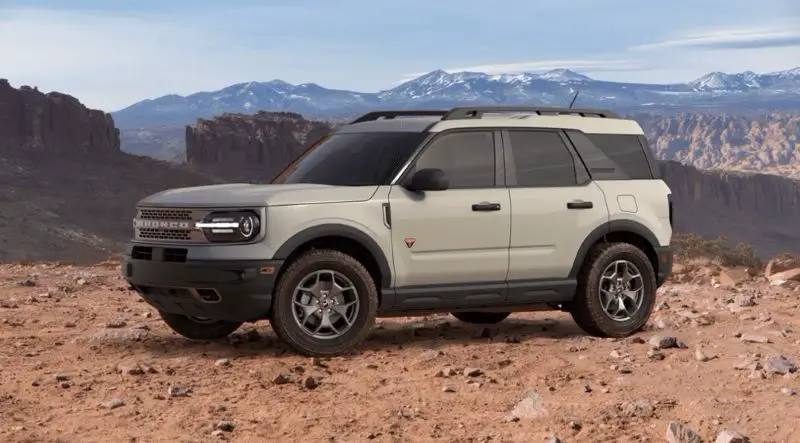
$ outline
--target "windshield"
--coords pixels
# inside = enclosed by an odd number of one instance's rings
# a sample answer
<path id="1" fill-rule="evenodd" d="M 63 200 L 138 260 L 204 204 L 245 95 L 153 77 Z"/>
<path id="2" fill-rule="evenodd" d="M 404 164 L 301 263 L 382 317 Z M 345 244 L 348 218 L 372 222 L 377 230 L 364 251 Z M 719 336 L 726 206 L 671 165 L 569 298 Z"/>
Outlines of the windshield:
<path id="1" fill-rule="evenodd" d="M 366 132 L 362 133 L 342 133 L 329 136 L 314 145 L 285 169 L 272 183 L 305 183 L 344 186 L 372 186 L 388 184 L 419 145 L 426 137 L 428 133 L 418 132 Z"/>

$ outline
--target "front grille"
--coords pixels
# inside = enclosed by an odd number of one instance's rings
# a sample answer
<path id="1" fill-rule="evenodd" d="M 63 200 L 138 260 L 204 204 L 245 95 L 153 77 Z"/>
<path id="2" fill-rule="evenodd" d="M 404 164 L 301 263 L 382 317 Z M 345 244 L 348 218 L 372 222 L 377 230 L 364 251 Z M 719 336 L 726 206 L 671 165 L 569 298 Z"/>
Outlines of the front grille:
<path id="1" fill-rule="evenodd" d="M 163 222 L 164 227 L 156 226 L 150 226 L 134 227 L 134 239 L 142 241 L 167 242 L 178 242 L 207 243 L 207 240 L 200 230 L 193 228 L 194 222 L 203 220 L 211 211 L 206 210 L 175 208 L 137 208 L 136 218 L 141 221 L 150 221 Z"/>
<path id="2" fill-rule="evenodd" d="M 189 221 L 193 221 L 192 214 L 193 210 L 185 209 L 161 209 L 143 208 L 138 211 L 139 212 L 138 216 L 140 219 L 157 220 Z"/>
<path id="3" fill-rule="evenodd" d="M 138 236 L 140 239 L 157 240 L 176 240 L 187 241 L 191 240 L 191 231 L 187 230 L 169 229 L 140 228 L 138 231 Z"/>

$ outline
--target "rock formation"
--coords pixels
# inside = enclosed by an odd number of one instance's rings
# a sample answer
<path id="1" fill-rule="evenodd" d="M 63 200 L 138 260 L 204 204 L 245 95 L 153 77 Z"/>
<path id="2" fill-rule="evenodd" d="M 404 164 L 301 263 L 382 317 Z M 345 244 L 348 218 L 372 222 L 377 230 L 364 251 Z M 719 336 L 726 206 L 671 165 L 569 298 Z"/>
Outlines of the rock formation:
<path id="1" fill-rule="evenodd" d="M 104 155 L 120 151 L 119 131 L 115 127 L 112 117 L 103 111 L 88 109 L 72 96 L 56 92 L 45 94 L 34 88 L 23 86 L 18 89 L 13 88 L 6 79 L 0 79 L 0 153 L 18 150 L 77 154 Z"/>
<path id="2" fill-rule="evenodd" d="M 81 262 L 100 260 L 123 251 L 124 242 L 131 238 L 131 220 L 137 201 L 147 195 L 169 188 L 213 183 L 215 179 L 189 170 L 184 166 L 174 166 L 148 158 L 121 153 L 118 132 L 111 117 L 102 111 L 88 109 L 73 97 L 55 92 L 45 94 L 29 87 L 12 88 L 7 81 L 0 80 L 0 261 L 26 259 L 57 259 Z"/>
<path id="3" fill-rule="evenodd" d="M 253 115 L 225 114 L 210 120 L 198 119 L 195 126 L 186 126 L 186 151 L 188 163 L 194 167 L 229 179 L 259 182 L 267 182 L 310 144 L 331 130 L 331 124 L 324 122 L 310 121 L 295 113 L 283 112 L 276 113 L 260 112 Z"/>
<path id="4" fill-rule="evenodd" d="M 777 173 L 782 175 L 800 178 L 800 114 L 776 113 L 759 116 L 743 116 L 688 113 L 681 113 L 670 117 L 639 115 L 635 116 L 642 126 L 655 152 L 660 159 L 677 161 L 704 169 L 719 169 Z"/>
<path id="5" fill-rule="evenodd" d="M 661 161 L 661 169 L 665 182 L 669 185 L 674 195 L 676 231 L 695 233 L 706 237 L 727 236 L 731 241 L 751 243 L 762 257 L 788 251 L 800 251 L 800 232 L 797 227 L 800 216 L 800 182 L 776 175 L 762 174 L 749 174 L 720 171 L 705 171 L 673 161 Z"/>

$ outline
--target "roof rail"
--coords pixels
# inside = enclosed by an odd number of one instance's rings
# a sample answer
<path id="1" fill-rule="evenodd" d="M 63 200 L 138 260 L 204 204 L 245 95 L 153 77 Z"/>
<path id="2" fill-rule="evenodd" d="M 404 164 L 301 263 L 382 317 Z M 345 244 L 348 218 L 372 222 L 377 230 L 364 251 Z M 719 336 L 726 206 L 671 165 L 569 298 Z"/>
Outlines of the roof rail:
<path id="1" fill-rule="evenodd" d="M 444 110 L 422 110 L 413 109 L 411 110 L 395 110 L 373 111 L 362 115 L 348 124 L 354 124 L 369 121 L 377 120 L 381 118 L 390 119 L 403 116 L 445 116 L 450 111 Z"/>
<path id="2" fill-rule="evenodd" d="M 540 106 L 493 106 L 456 107 L 452 109 L 442 117 L 442 120 L 473 119 L 482 118 L 484 113 L 534 113 L 538 115 L 546 115 L 550 114 L 559 115 L 574 115 L 607 118 L 622 118 L 617 114 L 608 110 L 599 109 L 583 108 L 544 107 Z"/>

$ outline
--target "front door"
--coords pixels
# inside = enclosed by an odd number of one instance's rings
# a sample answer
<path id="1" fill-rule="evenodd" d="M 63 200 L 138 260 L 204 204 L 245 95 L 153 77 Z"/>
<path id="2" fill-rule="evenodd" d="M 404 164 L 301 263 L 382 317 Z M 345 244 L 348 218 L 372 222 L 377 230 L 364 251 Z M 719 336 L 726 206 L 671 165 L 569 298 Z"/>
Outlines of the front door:
<path id="1" fill-rule="evenodd" d="M 392 185 L 389 196 L 395 283 L 398 307 L 409 309 L 438 308 L 452 306 L 472 306 L 497 303 L 505 300 L 508 266 L 511 213 L 509 191 L 503 184 L 502 152 L 495 142 L 495 132 L 471 130 L 447 132 L 438 135 L 428 145 L 408 173 L 408 178 L 417 170 L 425 168 L 438 168 L 444 171 L 449 180 L 449 189 L 442 191 L 411 192 L 399 185 Z"/>

